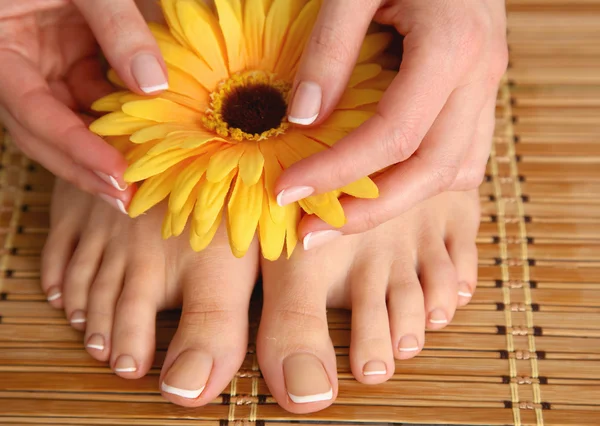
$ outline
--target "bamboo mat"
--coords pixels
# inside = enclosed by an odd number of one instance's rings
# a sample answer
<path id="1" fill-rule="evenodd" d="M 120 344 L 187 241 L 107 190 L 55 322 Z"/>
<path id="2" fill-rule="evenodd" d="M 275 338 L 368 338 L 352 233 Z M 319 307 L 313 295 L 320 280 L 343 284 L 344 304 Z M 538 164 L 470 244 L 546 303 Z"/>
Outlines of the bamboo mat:
<path id="1" fill-rule="evenodd" d="M 479 238 L 480 260 L 480 283 L 472 303 L 458 312 L 452 325 L 441 331 L 428 333 L 425 351 L 414 360 L 398 362 L 395 376 L 386 384 L 366 387 L 353 380 L 348 366 L 349 317 L 347 312 L 333 311 L 329 315 L 332 339 L 336 348 L 340 381 L 339 398 L 330 409 L 300 417 L 285 412 L 276 405 L 261 377 L 251 344 L 245 363 L 226 392 L 208 408 L 186 409 L 167 403 L 158 393 L 158 371 L 178 320 L 175 314 L 160 315 L 158 334 L 158 350 L 155 368 L 144 378 L 133 382 L 118 378 L 103 364 L 95 361 L 83 350 L 80 333 L 71 329 L 61 312 L 49 307 L 39 289 L 39 256 L 48 227 L 48 209 L 52 180 L 49 174 L 19 155 L 5 140 L 1 156 L 0 226 L 0 424 L 123 425 L 266 425 L 332 423 L 408 423 L 485 425 L 600 425 L 600 0 L 508 0 L 511 64 L 497 102 L 497 124 L 486 182 L 481 186 L 482 222 Z"/>

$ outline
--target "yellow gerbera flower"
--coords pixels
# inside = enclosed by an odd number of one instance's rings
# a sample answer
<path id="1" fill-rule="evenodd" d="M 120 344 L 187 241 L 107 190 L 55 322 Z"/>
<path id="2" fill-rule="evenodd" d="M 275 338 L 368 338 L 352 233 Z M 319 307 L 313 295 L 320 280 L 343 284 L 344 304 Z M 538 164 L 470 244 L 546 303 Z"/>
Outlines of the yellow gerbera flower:
<path id="1" fill-rule="evenodd" d="M 91 130 L 102 136 L 124 153 L 130 165 L 125 175 L 126 182 L 143 182 L 128 208 L 130 216 L 135 218 L 169 196 L 168 209 L 162 231 L 164 238 L 181 235 L 191 215 L 190 238 L 192 248 L 198 252 L 210 243 L 227 208 L 227 228 L 232 251 L 237 256 L 244 256 L 258 228 L 262 255 L 269 260 L 278 259 L 286 245 L 287 256 L 291 255 L 297 242 L 297 227 L 302 210 L 316 215 L 336 228 L 345 224 L 345 216 L 338 198 L 341 193 L 363 198 L 378 197 L 377 186 L 367 177 L 337 191 L 314 196 L 285 207 L 277 205 L 274 185 L 283 170 L 299 160 L 326 149 L 370 117 L 393 73 L 384 70 L 375 61 L 389 43 L 392 36 L 386 33 L 374 33 L 367 36 L 348 87 L 332 116 L 319 127 L 310 129 L 291 126 L 286 119 L 286 109 L 292 82 L 303 50 L 320 8 L 320 0 L 215 0 L 216 12 L 199 0 L 161 0 L 168 27 L 149 24 L 168 66 L 169 89 L 158 96 L 140 96 L 127 91 L 116 92 L 97 101 L 93 109 L 109 113 L 91 124 Z M 115 85 L 125 87 L 112 70 L 108 76 Z"/>

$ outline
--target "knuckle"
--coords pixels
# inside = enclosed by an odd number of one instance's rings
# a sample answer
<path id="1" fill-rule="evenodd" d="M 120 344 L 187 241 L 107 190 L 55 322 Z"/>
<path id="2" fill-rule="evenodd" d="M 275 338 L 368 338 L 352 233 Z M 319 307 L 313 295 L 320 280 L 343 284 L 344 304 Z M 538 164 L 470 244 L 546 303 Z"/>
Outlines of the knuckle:
<path id="1" fill-rule="evenodd" d="M 465 190 L 470 190 L 478 188 L 483 182 L 485 178 L 486 170 L 485 165 L 477 167 L 471 167 L 457 179 L 456 185 Z"/>
<path id="2" fill-rule="evenodd" d="M 397 163 L 408 159 L 416 150 L 420 139 L 416 133 L 412 130 L 410 126 L 393 126 L 387 133 L 381 142 L 383 145 L 385 156 L 393 163 Z"/>
<path id="3" fill-rule="evenodd" d="M 184 327 L 194 329 L 200 329 L 208 331 L 213 330 L 219 330 L 228 327 L 238 316 L 233 310 L 204 304 L 205 303 L 192 303 L 182 312 L 180 321 Z"/>
<path id="4" fill-rule="evenodd" d="M 275 311 L 274 316 L 276 319 L 277 323 L 286 324 L 286 326 L 293 325 L 293 327 L 297 327 L 308 330 L 320 330 L 327 329 L 327 323 L 326 318 L 315 309 L 295 302 L 293 305 L 281 307 Z"/>
<path id="5" fill-rule="evenodd" d="M 311 49 L 311 55 L 320 59 L 324 58 L 328 61 L 335 64 L 342 64 L 347 62 L 351 57 L 351 51 L 347 43 L 346 38 L 339 34 L 339 30 L 331 26 L 321 24 L 311 36 L 309 43 Z"/>
<path id="6" fill-rule="evenodd" d="M 441 164 L 443 165 L 438 165 L 432 169 L 432 185 L 436 193 L 441 193 L 447 191 L 451 186 L 454 182 L 458 174 L 459 170 L 457 166 L 450 164 Z"/>

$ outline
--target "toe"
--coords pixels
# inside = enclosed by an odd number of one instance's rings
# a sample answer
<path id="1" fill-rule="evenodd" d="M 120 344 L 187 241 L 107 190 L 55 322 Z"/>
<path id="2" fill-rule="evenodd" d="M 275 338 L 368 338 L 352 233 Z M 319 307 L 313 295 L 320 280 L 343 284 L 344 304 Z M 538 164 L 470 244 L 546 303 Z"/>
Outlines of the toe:
<path id="1" fill-rule="evenodd" d="M 423 347 L 425 339 L 425 332 L 426 316 L 423 292 L 413 262 L 396 262 L 392 268 L 388 290 L 388 308 L 390 325 L 395 357 L 400 360 L 412 358 L 418 354 Z"/>
<path id="2" fill-rule="evenodd" d="M 257 354 L 262 373 L 273 396 L 284 409 L 294 413 L 305 413 L 317 411 L 331 405 L 337 393 L 336 358 L 328 330 L 326 311 L 327 287 L 324 283 L 330 283 L 328 273 L 331 268 L 324 262 L 297 262 L 293 268 L 284 268 L 286 260 L 281 260 L 273 263 L 263 263 L 263 281 L 264 303 L 257 341 Z M 302 253 L 295 253 L 296 258 L 309 257 L 314 254 Z"/>
<path id="3" fill-rule="evenodd" d="M 350 278 L 351 286 L 352 319 L 351 330 L 350 363 L 354 377 L 360 382 L 368 384 L 374 384 L 381 383 L 387 380 L 393 375 L 395 367 L 386 301 L 386 292 L 389 276 L 389 268 L 378 268 L 370 271 L 366 265 L 362 270 L 356 268 Z"/>
<path id="4" fill-rule="evenodd" d="M 423 249 L 419 256 L 420 260 L 419 269 L 419 275 L 425 300 L 425 309 L 427 316 L 427 328 L 435 330 L 445 327 L 453 318 L 456 308 L 458 300 L 458 284 L 456 271 L 441 237 L 421 246 Z"/>
<path id="5" fill-rule="evenodd" d="M 183 301 L 182 314 L 177 331 L 170 345 L 161 374 L 160 380 L 162 393 L 165 398 L 178 405 L 193 407 L 204 405 L 212 401 L 227 387 L 243 362 L 247 352 L 249 303 L 257 272 L 258 262 L 257 249 L 242 259 L 235 259 L 228 248 L 213 257 L 201 259 L 182 280 L 183 292 Z"/>
<path id="6" fill-rule="evenodd" d="M 472 242 L 452 241 L 448 243 L 448 251 L 452 262 L 455 268 L 458 282 L 458 305 L 463 306 L 469 303 L 473 296 L 477 284 L 478 262 L 478 254 L 476 245 Z"/>
<path id="7" fill-rule="evenodd" d="M 73 232 L 61 232 L 59 228 L 52 228 L 46 242 L 42 253 L 41 268 L 41 285 L 48 301 L 55 308 L 63 308 L 63 281 L 67 267 L 75 250 L 79 236 Z"/>
<path id="8" fill-rule="evenodd" d="M 138 378 L 144 376 L 151 367 L 155 350 L 155 327 L 157 308 L 157 299 L 156 289 L 164 288 L 165 271 L 162 259 L 144 258 L 143 262 L 128 261 L 123 289 L 117 302 L 111 338 L 112 349 L 110 359 L 110 364 L 117 375 L 126 378 Z"/>

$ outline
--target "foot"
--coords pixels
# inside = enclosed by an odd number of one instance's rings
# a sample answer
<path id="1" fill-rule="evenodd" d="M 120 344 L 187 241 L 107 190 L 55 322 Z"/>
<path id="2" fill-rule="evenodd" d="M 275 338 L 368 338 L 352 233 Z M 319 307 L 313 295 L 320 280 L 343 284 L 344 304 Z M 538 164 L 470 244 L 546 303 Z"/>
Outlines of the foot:
<path id="1" fill-rule="evenodd" d="M 136 220 L 58 180 L 55 188 L 51 210 L 51 230 L 43 253 L 42 268 L 42 286 L 51 304 L 57 308 L 63 308 L 73 327 L 85 332 L 84 342 L 89 353 L 98 360 L 109 361 L 114 372 L 123 378 L 138 378 L 146 374 L 152 364 L 155 348 L 155 319 L 158 311 L 183 306 L 179 326 L 168 350 L 160 379 L 163 395 L 176 404 L 198 406 L 210 402 L 224 390 L 241 365 L 247 351 L 248 307 L 258 268 L 258 246 L 254 246 L 242 260 L 232 257 L 224 228 L 219 230 L 210 248 L 200 253 L 190 250 L 187 236 L 163 241 L 160 234 L 161 222 L 165 212 L 159 207 Z"/>
<path id="2" fill-rule="evenodd" d="M 355 379 L 365 384 L 383 383 L 394 374 L 395 359 L 401 360 L 413 357 L 421 351 L 425 342 L 425 329 L 437 330 L 446 326 L 453 318 L 456 308 L 469 302 L 475 289 L 477 278 L 477 252 L 475 240 L 479 224 L 479 206 L 477 192 L 455 193 L 443 194 L 423 203 L 401 217 L 364 234 L 341 237 L 322 247 L 307 251 L 297 250 L 290 261 L 262 262 L 264 302 L 257 343 L 259 365 L 271 392 L 282 407 L 294 413 L 305 413 L 320 410 L 331 404 L 337 395 L 336 356 L 328 330 L 326 307 L 352 309 L 350 367 Z"/>

